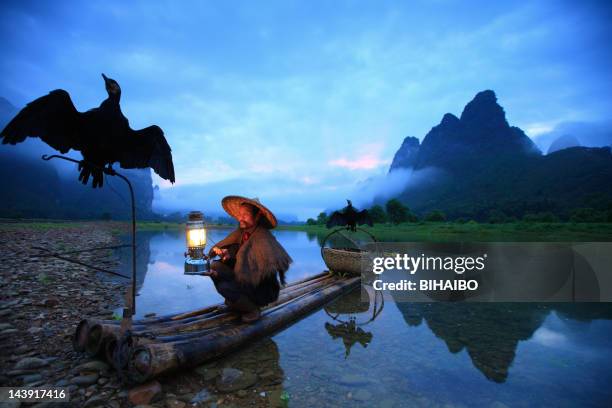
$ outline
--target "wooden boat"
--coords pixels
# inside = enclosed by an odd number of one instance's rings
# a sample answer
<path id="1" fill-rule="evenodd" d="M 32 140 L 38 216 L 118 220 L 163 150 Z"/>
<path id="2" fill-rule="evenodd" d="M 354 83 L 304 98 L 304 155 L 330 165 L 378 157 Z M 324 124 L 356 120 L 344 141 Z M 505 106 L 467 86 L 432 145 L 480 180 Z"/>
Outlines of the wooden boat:
<path id="1" fill-rule="evenodd" d="M 161 374 L 178 369 L 196 366 L 231 352 L 254 339 L 271 334 L 297 321 L 316 309 L 360 285 L 360 277 L 343 278 L 326 271 L 317 275 L 290 284 L 281 289 L 278 300 L 262 308 L 262 318 L 252 324 L 241 323 L 239 313 L 229 310 L 223 303 L 184 313 L 134 320 L 131 329 L 122 335 L 120 322 L 112 320 L 84 319 L 77 326 L 72 340 L 74 349 L 105 359 L 129 382 L 144 382 Z"/>

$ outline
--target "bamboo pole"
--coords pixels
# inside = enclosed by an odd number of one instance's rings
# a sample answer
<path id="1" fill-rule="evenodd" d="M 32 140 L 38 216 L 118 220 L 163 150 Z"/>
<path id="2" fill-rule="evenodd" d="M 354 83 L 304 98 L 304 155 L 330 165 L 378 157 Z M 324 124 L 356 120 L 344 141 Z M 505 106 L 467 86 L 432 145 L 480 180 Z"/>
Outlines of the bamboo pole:
<path id="1" fill-rule="evenodd" d="M 149 320 L 145 319 L 140 320 L 136 320 L 136 322 L 141 322 L 142 324 L 157 323 L 164 321 L 170 320 L 174 321 L 197 316 L 214 310 L 224 306 L 223 304 L 218 304 L 188 312 L 177 314 L 172 314 L 156 318 L 153 318 Z M 323 277 L 329 276 L 329 271 L 324 271 L 318 274 L 304 278 L 295 282 L 288 284 L 283 288 L 281 288 L 281 293 L 285 290 L 291 290 L 298 286 L 298 285 L 319 279 Z"/>
<path id="2" fill-rule="evenodd" d="M 196 326 L 190 326 L 188 331 L 187 329 L 172 331 L 158 331 L 150 333 L 150 337 L 155 342 L 169 342 L 201 336 L 208 333 L 213 330 L 220 329 L 225 324 L 238 320 L 239 314 L 232 313 L 225 318 L 210 322 L 204 322 Z M 321 285 L 315 288 L 295 294 L 295 297 L 288 298 L 272 303 L 262 310 L 268 311 L 279 307 L 283 307 L 290 302 L 315 292 L 336 284 L 336 282 L 332 282 L 327 284 Z M 140 334 L 136 334 L 137 338 Z"/>
<path id="3" fill-rule="evenodd" d="M 227 308 L 224 312 L 196 320 L 192 321 L 181 321 L 171 324 L 165 324 L 162 326 L 147 327 L 145 331 L 136 330 L 135 333 L 167 334 L 169 333 L 213 327 L 217 324 L 227 322 L 238 319 L 239 315 Z M 302 286 L 293 290 L 282 294 L 277 300 L 265 307 L 272 307 L 281 304 L 310 291 L 322 286 L 329 285 L 335 281 L 334 276 L 323 280 L 318 281 L 311 284 Z"/>
<path id="4" fill-rule="evenodd" d="M 182 325 L 186 326 L 190 324 L 195 324 L 200 321 L 205 320 L 228 313 L 228 308 L 226 305 L 222 305 L 211 312 L 196 316 L 184 318 L 179 320 L 173 320 L 152 324 L 145 326 L 150 330 L 155 331 L 159 329 L 173 327 L 180 327 L 177 325 Z M 332 275 L 324 277 L 310 280 L 281 290 L 277 302 L 296 296 L 297 292 L 303 293 L 306 290 L 334 278 Z"/>
<path id="5" fill-rule="evenodd" d="M 145 324 L 156 323 L 179 320 L 186 318 L 193 317 L 213 311 L 224 306 L 222 303 L 191 311 L 177 314 L 170 314 L 149 319 L 140 319 L 135 321 L 135 323 L 140 323 Z M 284 290 L 290 290 L 303 283 L 324 277 L 329 276 L 329 271 L 325 271 L 318 274 L 304 278 L 295 282 L 290 283 L 281 289 L 281 293 Z"/>
<path id="6" fill-rule="evenodd" d="M 174 337 L 194 332 L 201 333 L 222 325 L 238 320 L 240 315 L 227 309 L 223 312 L 199 316 L 196 320 L 190 321 L 197 318 L 184 319 L 176 322 L 169 322 L 158 325 L 140 326 L 134 328 L 133 333 L 136 338 L 169 338 L 161 341 L 169 341 Z M 96 323 L 89 326 L 85 349 L 89 354 L 96 355 L 103 353 L 110 361 L 115 352 L 114 347 L 119 346 L 118 339 L 120 334 L 119 326 L 102 323 Z M 279 296 L 278 300 L 263 308 L 267 309 L 275 307 L 316 289 L 334 284 L 337 278 L 330 275 L 324 279 L 320 278 L 302 283 L 300 287 L 293 288 Z"/>
<path id="7" fill-rule="evenodd" d="M 72 337 L 73 350 L 81 352 L 85 350 L 85 346 L 87 339 L 89 324 L 90 319 L 82 319 L 77 325 L 75 332 Z"/>
<path id="8" fill-rule="evenodd" d="M 72 337 L 72 342 L 74 350 L 82 352 L 86 350 L 87 343 L 89 342 L 90 333 L 93 327 L 100 324 L 120 327 L 117 321 L 110 320 L 90 319 L 82 319 L 78 324 L 75 332 Z M 133 324 L 133 329 L 140 330 L 144 330 L 145 326 L 141 324 Z"/>
<path id="9" fill-rule="evenodd" d="M 171 343 L 153 343 L 134 347 L 128 361 L 128 377 L 135 382 L 142 382 L 166 372 L 179 368 L 195 366 L 220 356 L 256 338 L 270 334 L 300 319 L 313 310 L 322 306 L 338 296 L 350 290 L 360 283 L 360 277 L 352 277 L 338 282 L 315 293 L 308 294 L 285 305 L 265 312 L 260 320 L 253 323 L 237 325 L 221 330 L 216 330 L 204 336 Z"/>
<path id="10" fill-rule="evenodd" d="M 201 318 L 195 321 L 175 323 L 171 325 L 142 327 L 136 329 L 133 332 L 136 337 L 160 337 L 164 335 L 179 335 L 185 332 L 199 331 L 216 327 L 239 319 L 240 315 L 227 309 L 225 312 Z M 106 343 L 113 341 L 116 346 L 117 342 L 120 333 L 117 325 L 109 325 L 102 323 L 95 323 L 89 330 L 86 343 L 86 349 L 89 354 L 96 355 L 103 351 L 106 356 L 113 355 L 113 350 L 107 350 Z M 312 283 L 295 289 L 282 295 L 274 302 L 265 307 L 270 308 L 288 301 L 311 291 L 317 288 L 332 284 L 335 280 L 334 276 L 329 278 Z"/>
<path id="11" fill-rule="evenodd" d="M 200 313 L 196 315 L 192 315 L 192 313 L 187 313 L 180 315 L 176 315 L 170 319 L 164 321 L 152 322 L 147 322 L 146 325 L 156 327 L 167 327 L 174 326 L 178 323 L 183 324 L 195 322 L 199 320 L 222 314 L 227 312 L 227 307 L 223 303 L 210 308 L 211 310 L 207 311 L 207 313 Z M 298 290 L 302 290 L 306 287 L 311 287 L 316 284 L 333 278 L 333 276 L 326 273 L 324 274 L 320 274 L 287 286 L 279 291 L 279 299 L 283 299 L 283 296 L 291 294 Z M 143 320 L 138 320 L 134 323 L 139 323 L 144 324 Z"/>
<path id="12" fill-rule="evenodd" d="M 97 356 L 104 352 L 104 344 L 111 338 L 118 338 L 120 334 L 120 326 L 103 324 L 96 324 L 91 327 L 88 334 L 87 341 L 85 345 L 85 351 L 92 356 Z"/>
<path id="13" fill-rule="evenodd" d="M 180 314 L 173 313 L 155 317 L 135 320 L 133 322 L 134 325 L 145 325 L 168 322 L 193 317 L 215 311 L 225 306 L 221 303 L 190 311 L 179 313 Z M 306 283 L 311 283 L 320 279 L 331 276 L 327 270 L 318 274 L 304 278 L 295 282 L 291 283 L 280 289 L 280 292 L 293 290 L 300 285 Z M 95 319 L 96 323 L 113 324 L 120 325 L 120 321 L 109 319 Z"/>

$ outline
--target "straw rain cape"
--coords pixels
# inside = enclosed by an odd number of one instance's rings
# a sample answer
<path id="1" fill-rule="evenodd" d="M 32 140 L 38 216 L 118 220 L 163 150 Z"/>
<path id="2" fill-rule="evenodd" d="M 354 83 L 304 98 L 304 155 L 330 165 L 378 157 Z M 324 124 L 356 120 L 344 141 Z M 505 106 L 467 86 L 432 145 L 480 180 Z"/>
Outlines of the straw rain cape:
<path id="1" fill-rule="evenodd" d="M 249 239 L 245 243 L 241 243 L 242 235 L 242 230 L 238 228 L 231 233 L 224 239 L 215 245 L 220 248 L 234 244 L 242 244 L 236 254 L 236 261 L 234 269 L 234 274 L 237 282 L 241 284 L 249 284 L 256 286 L 267 277 L 272 276 L 278 271 L 281 278 L 281 283 L 284 283 L 284 275 L 293 261 L 271 232 L 266 228 L 258 226 L 253 232 Z"/>

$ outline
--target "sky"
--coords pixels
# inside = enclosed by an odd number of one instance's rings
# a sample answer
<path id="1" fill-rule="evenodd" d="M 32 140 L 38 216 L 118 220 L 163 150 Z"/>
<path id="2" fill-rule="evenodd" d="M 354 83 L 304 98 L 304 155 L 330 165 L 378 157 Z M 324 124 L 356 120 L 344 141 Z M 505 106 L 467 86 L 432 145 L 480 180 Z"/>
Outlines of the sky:
<path id="1" fill-rule="evenodd" d="M 385 177 L 393 156 L 406 136 L 424 137 L 448 111 L 457 115 L 480 90 L 494 89 L 510 124 L 522 128 L 534 141 L 572 122 L 600 128 L 612 115 L 612 70 L 612 7 L 609 2 L 579 1 L 430 1 L 184 1 L 178 2 L 126 1 L 3 1 L 0 7 L 0 94 L 18 108 L 56 88 L 66 89 L 81 112 L 96 106 L 106 97 L 101 72 L 118 81 L 122 89 L 121 109 L 135 130 L 154 124 L 161 126 L 173 151 L 176 179 L 174 186 L 154 175 L 154 184 L 159 186 L 153 208 L 160 213 L 196 209 L 213 214 L 221 212 L 220 199 L 229 193 L 258 198 L 281 218 L 306 220 L 324 210 L 344 207 L 346 197 L 363 206 L 373 194 L 395 194 L 404 184 L 423 181 L 432 175 L 404 172 L 389 179 Z"/>

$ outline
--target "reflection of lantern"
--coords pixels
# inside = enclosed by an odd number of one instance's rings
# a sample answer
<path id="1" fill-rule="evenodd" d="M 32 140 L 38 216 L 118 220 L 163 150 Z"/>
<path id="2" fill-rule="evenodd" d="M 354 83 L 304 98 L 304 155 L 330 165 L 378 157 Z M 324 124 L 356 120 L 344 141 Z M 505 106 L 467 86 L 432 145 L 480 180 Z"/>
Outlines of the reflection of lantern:
<path id="1" fill-rule="evenodd" d="M 203 270 L 205 265 L 204 254 L 206 243 L 206 231 L 202 212 L 196 211 L 191 211 L 188 216 L 188 220 L 186 226 L 186 230 L 187 250 L 185 263 L 186 271 L 195 272 Z"/>

